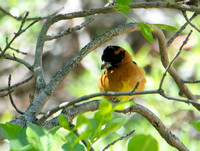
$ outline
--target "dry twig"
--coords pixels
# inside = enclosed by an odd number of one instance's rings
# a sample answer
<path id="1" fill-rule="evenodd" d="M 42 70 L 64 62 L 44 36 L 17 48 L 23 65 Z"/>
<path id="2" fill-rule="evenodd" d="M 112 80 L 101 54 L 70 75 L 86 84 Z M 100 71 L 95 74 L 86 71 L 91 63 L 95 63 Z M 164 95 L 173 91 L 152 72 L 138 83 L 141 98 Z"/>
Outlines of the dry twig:
<path id="1" fill-rule="evenodd" d="M 162 85 L 166 76 L 167 73 L 169 69 L 173 63 L 179 55 L 180 54 L 183 47 L 187 42 L 188 41 L 190 36 L 192 32 L 192 30 L 191 30 L 183 42 L 181 46 L 178 51 L 174 57 L 171 61 L 166 68 L 165 72 L 164 72 L 160 82 L 159 89 L 162 89 Z"/>
<path id="2" fill-rule="evenodd" d="M 111 143 L 109 144 L 104 148 L 101 150 L 104 151 L 108 149 L 108 148 L 116 143 L 121 140 L 128 137 L 134 133 L 136 131 L 134 130 L 124 136 L 121 137 L 117 139 Z"/>
<path id="3" fill-rule="evenodd" d="M 186 20 L 190 25 L 191 26 L 199 32 L 200 32 L 200 29 L 199 29 L 189 20 L 187 15 L 186 12 L 187 11 L 182 11 L 183 15 L 184 16 Z"/>
<path id="4" fill-rule="evenodd" d="M 15 104 L 13 98 L 12 99 L 12 95 L 13 94 L 9 93 L 9 97 L 12 105 L 19 114 L 23 114 L 25 112 L 20 111 Z M 8 82 L 8 91 L 10 91 L 11 87 L 10 89 L 11 83 L 11 75 L 9 75 Z"/>

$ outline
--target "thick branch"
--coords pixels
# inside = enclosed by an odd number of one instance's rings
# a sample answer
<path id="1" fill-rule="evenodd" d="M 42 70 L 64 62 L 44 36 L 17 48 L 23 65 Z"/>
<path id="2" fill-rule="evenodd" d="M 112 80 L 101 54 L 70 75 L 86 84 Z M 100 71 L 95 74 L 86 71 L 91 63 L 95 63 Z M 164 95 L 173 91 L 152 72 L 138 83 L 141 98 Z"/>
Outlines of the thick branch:
<path id="1" fill-rule="evenodd" d="M 69 73 L 69 72 L 77 66 L 85 56 L 98 47 L 104 43 L 114 38 L 115 37 L 128 32 L 131 32 L 139 30 L 138 28 L 138 24 L 130 23 L 120 26 L 119 26 L 106 32 L 89 43 L 83 48 L 82 49 L 79 54 L 76 55 L 69 63 L 65 65 L 63 69 L 58 71 L 56 74 L 41 92 L 33 103 L 25 113 L 24 116 L 26 116 L 28 120 L 33 120 L 35 116 L 39 113 L 46 102 L 57 86 Z M 152 26 L 153 29 L 154 27 L 154 32 L 157 36 L 159 40 L 161 59 L 164 66 L 167 67 L 169 63 L 168 58 L 165 39 L 164 35 L 162 31 L 156 27 Z M 182 81 L 178 74 L 176 72 L 171 66 L 169 70 L 170 75 L 172 76 L 182 92 L 186 94 L 187 97 L 191 100 L 195 100 L 194 96 L 191 93 Z M 37 55 L 41 58 L 40 54 L 42 53 L 43 45 L 39 44 L 39 41 L 37 46 L 38 48 L 36 53 L 38 53 Z M 45 27 L 43 27 L 43 30 L 47 30 L 48 26 L 50 26 L 50 23 L 46 23 Z M 37 62 L 37 58 L 35 64 L 37 64 L 42 70 L 41 65 L 41 61 Z M 198 105 L 193 105 L 198 107 L 200 106 Z M 43 42 L 44 44 L 44 39 L 43 40 L 42 44 Z"/>
<path id="2" fill-rule="evenodd" d="M 187 11 L 194 12 L 198 14 L 200 14 L 200 8 L 199 8 L 195 6 L 190 6 L 185 4 L 181 4 L 166 2 L 162 2 L 159 1 L 155 2 L 144 2 L 130 3 L 129 7 L 133 9 L 135 8 L 139 9 L 142 8 L 146 8 L 144 9 L 151 8 L 166 8 L 175 9 L 183 11 Z M 89 16 L 96 14 L 103 14 L 112 13 L 116 11 L 110 6 L 106 6 L 108 7 L 98 8 L 97 8 L 81 11 L 65 14 L 60 14 L 56 15 L 57 21 L 62 20 L 68 20 L 68 19 L 84 17 Z"/>
<path id="3" fill-rule="evenodd" d="M 165 140 L 168 144 L 176 148 L 181 151 L 189 151 L 185 145 L 173 134 L 172 133 L 169 129 L 165 127 L 165 126 L 159 118 L 152 112 L 148 109 L 141 105 L 137 104 L 130 108 L 122 111 L 118 111 L 121 112 L 126 113 L 135 112 L 141 115 L 149 121 L 155 128 L 159 133 Z"/>
<path id="4" fill-rule="evenodd" d="M 71 101 L 65 102 L 54 108 L 49 111 L 41 117 L 41 118 L 37 120 L 37 124 L 41 125 L 42 124 L 50 117 L 54 114 L 60 110 L 71 106 L 84 101 L 101 96 L 130 96 L 137 95 L 154 94 L 159 94 L 165 98 L 171 100 L 175 100 L 181 102 L 194 104 L 200 106 L 200 102 L 186 99 L 181 98 L 177 98 L 166 95 L 162 89 L 157 89 L 159 90 L 140 91 L 132 92 L 134 91 L 124 92 L 109 92 L 109 91 L 97 93 L 92 94 L 83 96 L 72 100 Z"/>
<path id="5" fill-rule="evenodd" d="M 169 62 L 167 50 L 166 44 L 165 37 L 163 33 L 160 29 L 156 28 L 154 28 L 154 33 L 157 35 L 159 42 L 161 61 L 164 67 L 167 68 L 169 64 Z M 188 99 L 192 100 L 196 100 L 196 99 L 188 88 L 182 81 L 181 77 L 179 75 L 173 67 L 169 67 L 168 71 L 169 73 L 172 77 L 178 86 L 181 91 L 186 95 Z M 200 106 L 193 104 L 193 105 L 196 109 L 200 111 Z"/>
<path id="6" fill-rule="evenodd" d="M 182 144 L 182 142 L 167 128 L 165 126 L 159 118 L 153 113 L 149 110 L 143 106 L 138 104 L 135 104 L 134 106 L 125 110 L 121 111 L 116 111 L 119 112 L 126 113 L 135 112 L 141 115 L 145 118 L 154 126 L 161 136 L 165 139 L 168 144 L 182 151 L 188 151 L 187 147 Z M 62 112 L 62 114 L 64 114 L 69 121 L 69 122 L 80 113 L 86 113 L 84 112 L 94 111 L 98 109 L 99 105 L 99 100 L 93 100 L 95 101 L 85 102 L 87 103 L 82 103 L 73 107 L 66 109 L 65 108 Z M 57 117 L 54 118 L 44 123 L 43 126 L 49 129 L 58 125 L 58 121 Z M 115 104 L 114 102 L 113 105 Z"/>

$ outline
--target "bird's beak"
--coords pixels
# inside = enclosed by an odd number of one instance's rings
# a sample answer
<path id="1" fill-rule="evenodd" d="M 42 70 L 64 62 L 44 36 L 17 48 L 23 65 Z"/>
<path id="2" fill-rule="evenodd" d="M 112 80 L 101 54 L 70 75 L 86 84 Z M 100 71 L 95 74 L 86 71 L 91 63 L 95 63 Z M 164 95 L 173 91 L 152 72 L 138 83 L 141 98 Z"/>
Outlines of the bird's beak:
<path id="1" fill-rule="evenodd" d="M 110 62 L 103 62 L 101 66 L 101 70 L 104 69 L 106 69 L 112 66 Z"/>

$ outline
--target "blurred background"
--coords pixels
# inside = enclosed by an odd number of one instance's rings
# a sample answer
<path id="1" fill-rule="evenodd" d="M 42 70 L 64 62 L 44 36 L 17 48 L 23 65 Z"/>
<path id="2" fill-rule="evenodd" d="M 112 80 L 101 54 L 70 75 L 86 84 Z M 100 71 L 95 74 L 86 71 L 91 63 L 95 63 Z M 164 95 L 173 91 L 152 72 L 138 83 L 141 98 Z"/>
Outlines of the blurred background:
<path id="1" fill-rule="evenodd" d="M 101 55 L 104 48 L 109 45 L 118 45 L 128 50 L 132 55 L 134 60 L 137 64 L 145 69 L 147 82 L 145 90 L 153 90 L 158 88 L 164 69 L 160 61 L 158 43 L 155 36 L 155 42 L 151 43 L 144 39 L 140 32 L 135 32 L 122 35 L 106 43 L 92 52 L 82 61 L 80 65 L 69 74 L 56 90 L 43 110 L 45 112 L 61 103 L 81 96 L 98 92 L 97 81 L 98 77 L 104 72 L 100 70 L 101 60 Z M 46 42 L 44 47 L 43 62 L 44 74 L 46 82 L 50 80 L 56 72 L 69 62 L 71 58 L 75 55 L 88 43 L 93 39 L 108 30 L 119 25 L 131 22 L 118 13 L 110 13 L 108 14 L 103 14 L 98 17 L 85 28 L 64 37 Z M 155 113 L 163 122 L 167 127 L 171 129 L 190 150 L 198 150 L 200 135 L 191 125 L 190 120 L 198 121 L 200 116 L 193 106 L 175 101 L 166 99 L 158 95 L 153 94 L 141 96 L 134 101 L 143 105 Z M 24 0 L 0 0 L 1 7 L 15 16 L 23 15 L 26 11 L 30 12 L 28 17 L 41 17 L 50 15 L 56 12 L 63 14 L 87 9 L 103 7 L 108 1 L 102 0 L 97 1 L 91 0 L 34 0 L 30 1 Z M 198 80 L 200 76 L 200 64 L 199 60 L 200 52 L 200 37 L 198 32 L 189 26 L 183 32 L 169 47 L 169 59 L 171 60 L 178 50 L 188 33 L 192 29 L 193 33 L 180 55 L 173 64 L 174 67 L 184 80 Z M 151 23 L 172 25 L 178 29 L 186 22 L 181 12 L 171 9 L 135 9 L 130 11 L 127 15 L 139 22 L 144 22 Z M 108 136 L 98 143 L 111 142 L 134 129 L 136 130 L 135 134 L 142 134 L 153 135 L 159 142 L 160 150 L 174 150 L 161 137 L 148 121 L 138 114 L 128 114 L 126 120 L 126 125 L 111 136 Z M 14 53 L 17 57 L 25 60 L 33 65 L 36 44 L 39 33 L 45 20 L 38 22 L 13 42 L 12 47 L 28 54 L 26 55 L 17 53 L 10 49 L 6 52 L 11 55 Z M 0 90 L 8 86 L 8 74 L 12 75 L 11 85 L 15 84 L 23 80 L 33 74 L 22 65 L 12 61 L 0 59 Z M 0 13 L 0 46 L 3 50 L 6 44 L 6 39 L 11 40 L 15 33 L 19 28 L 20 22 L 1 12 Z M 29 98 L 34 86 L 34 80 L 31 81 L 15 89 L 13 93 L 13 98 L 18 108 L 24 112 L 29 105 Z M 11 104 L 8 96 L 0 98 L 0 122 L 2 123 L 10 120 L 19 115 L 15 110 Z M 49 35 L 57 33 L 80 24 L 84 21 L 84 17 L 70 20 L 58 22 L 52 26 L 48 32 Z M 179 97 L 179 90 L 172 78 L 168 75 L 165 80 L 163 87 L 166 93 L 175 97 Z M 124 139 L 116 144 L 109 150 L 124 149 L 127 139 Z M 200 84 L 188 84 L 189 89 L 195 94 L 199 94 Z M 172 37 L 175 32 L 169 31 L 164 31 L 168 41 Z M 200 21 L 198 16 L 192 22 L 200 29 Z M 0 146 L 0 150 L 5 148 L 8 145 L 4 143 Z M 100 151 L 100 145 L 96 145 L 95 148 Z M 135 0 L 132 2 L 140 2 L 143 0 Z M 116 113 L 114 116 L 124 116 Z M 189 17 L 193 14 L 188 12 Z M 167 2 L 174 2 L 169 0 Z M 29 22 L 24 25 L 28 25 Z"/>

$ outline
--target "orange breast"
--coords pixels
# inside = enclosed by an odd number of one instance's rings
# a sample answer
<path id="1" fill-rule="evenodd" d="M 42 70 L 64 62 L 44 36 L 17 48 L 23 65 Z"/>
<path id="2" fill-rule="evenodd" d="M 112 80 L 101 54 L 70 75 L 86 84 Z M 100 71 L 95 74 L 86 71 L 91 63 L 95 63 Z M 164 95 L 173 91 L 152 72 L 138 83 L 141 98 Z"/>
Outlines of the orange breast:
<path id="1" fill-rule="evenodd" d="M 103 75 L 99 78 L 98 85 L 101 92 L 107 91 L 120 92 L 125 92 L 133 90 L 138 82 L 140 82 L 138 87 L 136 90 L 136 91 L 140 91 L 144 90 L 144 88 L 146 81 L 144 77 L 144 70 L 132 62 L 127 62 L 127 63 L 119 65 L 117 68 L 110 69 L 106 69 L 104 75 Z M 126 99 L 130 99 L 134 96 L 119 96 L 117 97 L 105 97 L 108 99 L 117 99 L 119 100 L 124 98 Z"/>

